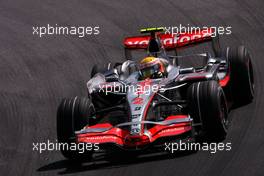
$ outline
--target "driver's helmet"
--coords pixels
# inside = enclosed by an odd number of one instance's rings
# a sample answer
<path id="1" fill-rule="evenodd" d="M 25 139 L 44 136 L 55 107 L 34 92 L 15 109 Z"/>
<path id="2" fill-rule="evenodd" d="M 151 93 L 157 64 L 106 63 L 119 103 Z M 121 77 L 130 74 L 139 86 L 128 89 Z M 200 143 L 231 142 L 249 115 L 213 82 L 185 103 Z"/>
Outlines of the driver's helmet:
<path id="1" fill-rule="evenodd" d="M 161 78 L 165 76 L 166 74 L 166 64 L 162 62 L 162 60 L 163 59 L 150 56 L 151 57 L 146 57 L 140 61 L 139 65 L 140 79 L 148 79 L 146 78 L 154 79 Z"/>

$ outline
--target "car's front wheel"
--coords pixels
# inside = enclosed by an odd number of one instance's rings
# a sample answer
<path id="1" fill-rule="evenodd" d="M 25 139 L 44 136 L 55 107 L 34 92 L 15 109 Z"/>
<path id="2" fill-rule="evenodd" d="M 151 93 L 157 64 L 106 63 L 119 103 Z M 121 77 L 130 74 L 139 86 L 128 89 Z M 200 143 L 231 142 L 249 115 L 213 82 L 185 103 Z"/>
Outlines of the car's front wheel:
<path id="1" fill-rule="evenodd" d="M 92 151 L 85 151 L 84 153 L 77 150 L 71 150 L 70 147 L 72 145 L 77 145 L 75 138 L 75 131 L 81 130 L 84 127 L 89 124 L 89 117 L 94 113 L 94 109 L 92 104 L 90 100 L 88 98 L 84 98 L 74 97 L 76 98 L 64 99 L 62 100 L 58 108 L 57 113 L 57 133 L 58 143 L 63 144 L 63 148 L 60 148 L 62 153 L 65 158 L 77 160 L 91 157 L 92 153 Z"/>
<path id="2" fill-rule="evenodd" d="M 197 124 L 201 123 L 202 126 L 201 131 L 203 135 L 204 133 L 205 140 L 212 142 L 217 142 L 221 141 L 225 139 L 227 133 L 228 119 L 228 111 L 227 104 L 224 92 L 221 87 L 217 82 L 212 80 L 213 81 L 205 81 L 192 84 L 188 89 L 188 100 L 189 112 L 191 116 Z"/>

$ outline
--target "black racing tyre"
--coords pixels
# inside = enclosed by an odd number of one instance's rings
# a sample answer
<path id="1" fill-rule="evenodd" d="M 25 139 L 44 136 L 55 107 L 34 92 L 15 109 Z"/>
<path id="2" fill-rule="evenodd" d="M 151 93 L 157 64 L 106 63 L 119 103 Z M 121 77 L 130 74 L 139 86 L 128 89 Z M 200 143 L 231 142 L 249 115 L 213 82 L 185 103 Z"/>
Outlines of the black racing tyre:
<path id="1" fill-rule="evenodd" d="M 72 144 L 76 144 L 75 137 L 75 131 L 81 130 L 83 127 L 89 124 L 89 119 L 88 117 L 94 113 L 94 109 L 92 104 L 90 100 L 86 98 L 82 98 L 74 97 L 76 98 L 64 99 L 62 100 L 58 108 L 57 113 L 57 138 L 59 143 L 67 144 L 69 146 Z M 83 153 L 81 153 L 77 150 L 70 150 L 69 148 L 65 147 L 66 148 L 61 148 L 61 152 L 63 155 L 65 157 L 72 160 L 87 159 L 92 156 L 92 151 L 86 151 Z"/>
<path id="2" fill-rule="evenodd" d="M 100 65 L 95 64 L 92 68 L 91 74 L 91 78 L 95 76 L 98 73 L 102 73 L 102 74 L 113 68 L 113 64 L 109 63 L 108 64 L 104 64 Z M 96 95 L 92 97 L 92 100 L 96 109 L 103 109 L 106 105 L 105 100 L 103 99 L 99 96 Z M 96 101 L 93 101 L 94 100 Z"/>
<path id="3" fill-rule="evenodd" d="M 91 76 L 91 78 L 98 73 L 102 73 L 102 74 L 109 70 L 113 68 L 114 65 L 112 63 L 109 63 L 100 65 L 97 64 L 92 67 Z"/>
<path id="4" fill-rule="evenodd" d="M 97 111 L 98 110 L 103 109 L 112 105 L 118 101 L 119 101 L 120 97 L 118 99 L 116 95 L 107 95 L 107 97 L 104 93 L 104 96 L 101 96 L 101 94 L 95 94 L 91 96 L 92 101 Z M 117 73 L 117 74 L 121 73 L 121 69 L 122 63 L 118 63 L 118 62 L 116 63 L 110 63 L 99 65 L 94 65 L 91 72 L 91 77 L 92 77 L 98 73 L 102 73 L 103 74 L 108 71 L 112 69 L 116 69 Z M 90 96 L 89 94 L 88 96 Z"/>
<path id="5" fill-rule="evenodd" d="M 188 88 L 187 97 L 190 116 L 194 119 L 194 123 L 201 123 L 202 127 L 200 130 L 200 134 L 203 134 L 204 140 L 211 142 L 219 142 L 225 139 L 227 131 L 228 123 L 228 111 L 227 104 L 224 92 L 220 85 L 215 81 L 206 81 L 194 83 Z"/>
<path id="6" fill-rule="evenodd" d="M 221 49 L 220 42 L 220 38 L 218 34 L 216 34 L 216 36 L 212 38 L 212 48 L 216 57 L 222 56 L 221 55 Z"/>
<path id="7" fill-rule="evenodd" d="M 234 104 L 235 107 L 247 104 L 251 102 L 253 102 L 252 101 L 254 97 L 254 79 L 253 68 L 250 55 L 246 48 L 244 46 L 240 46 L 238 47 L 232 47 L 228 49 L 227 55 L 230 65 L 230 84 L 233 98 Z"/>

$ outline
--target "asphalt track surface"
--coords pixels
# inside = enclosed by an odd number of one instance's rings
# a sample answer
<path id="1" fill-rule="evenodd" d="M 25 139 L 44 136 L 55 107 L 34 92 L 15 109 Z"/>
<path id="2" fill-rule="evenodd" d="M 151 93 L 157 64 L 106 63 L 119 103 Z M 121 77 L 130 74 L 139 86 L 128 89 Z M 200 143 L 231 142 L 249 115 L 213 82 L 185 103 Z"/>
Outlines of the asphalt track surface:
<path id="1" fill-rule="evenodd" d="M 42 1 L 38 0 L 16 1 L 0 1 L 0 112 L 1 116 L 0 131 L 0 175 L 14 176 L 19 175 L 55 175 L 59 174 L 80 175 L 111 175 L 115 176 L 142 175 L 204 175 L 240 175 L 244 176 L 253 175 L 263 175 L 264 171 L 264 91 L 263 85 L 264 75 L 263 69 L 264 61 L 263 57 L 264 45 L 264 1 L 260 0 L 247 1 L 243 0 L 219 0 L 213 1 L 209 0 L 199 1 L 195 0 L 179 1 L 143 1 L 139 0 L 129 1 L 78 0 L 74 1 L 64 0 L 50 0 Z M 202 151 L 192 155 L 180 156 L 174 158 L 166 156 L 154 156 L 133 160 L 129 158 L 109 164 L 102 161 L 89 163 L 85 163 L 81 165 L 68 162 L 58 151 L 47 151 L 40 154 L 32 149 L 32 142 L 56 141 L 56 108 L 63 97 L 86 96 L 85 84 L 89 77 L 92 65 L 112 61 L 118 61 L 123 58 L 122 40 L 125 36 L 137 34 L 139 28 L 147 26 L 176 26 L 181 23 L 200 26 L 205 25 L 232 26 L 232 35 L 224 36 L 222 42 L 226 46 L 243 44 L 250 50 L 255 70 L 256 97 L 253 103 L 231 112 L 232 122 L 227 138 L 225 142 L 232 141 L 232 150 L 228 152 L 218 152 L 214 154 Z M 32 26 L 42 26 L 48 24 L 94 26 L 100 26 L 100 35 L 81 38 L 74 36 L 51 36 L 40 38 L 32 34 Z"/>

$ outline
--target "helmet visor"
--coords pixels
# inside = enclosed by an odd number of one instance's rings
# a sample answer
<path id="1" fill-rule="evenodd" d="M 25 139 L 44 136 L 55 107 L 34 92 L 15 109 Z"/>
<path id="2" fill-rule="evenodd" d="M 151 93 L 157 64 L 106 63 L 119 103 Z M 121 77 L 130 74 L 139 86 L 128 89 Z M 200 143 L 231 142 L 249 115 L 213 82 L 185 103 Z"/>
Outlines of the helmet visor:
<path id="1" fill-rule="evenodd" d="M 141 70 L 142 78 L 144 79 L 153 77 L 151 76 L 155 74 L 154 73 L 160 72 L 159 71 L 159 67 L 160 69 L 159 64 L 156 64 L 150 67 L 145 68 Z"/>

